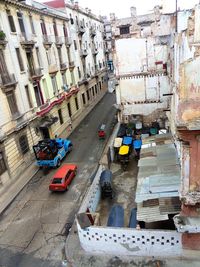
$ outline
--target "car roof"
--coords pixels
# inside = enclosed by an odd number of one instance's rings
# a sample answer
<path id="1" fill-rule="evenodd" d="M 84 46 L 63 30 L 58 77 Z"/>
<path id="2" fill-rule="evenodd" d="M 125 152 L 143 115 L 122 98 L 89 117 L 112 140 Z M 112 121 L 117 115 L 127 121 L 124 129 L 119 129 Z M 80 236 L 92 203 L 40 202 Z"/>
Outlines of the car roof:
<path id="1" fill-rule="evenodd" d="M 68 170 L 73 169 L 74 169 L 75 165 L 73 164 L 63 164 L 54 175 L 53 178 L 61 178 L 65 176 L 68 171 Z"/>

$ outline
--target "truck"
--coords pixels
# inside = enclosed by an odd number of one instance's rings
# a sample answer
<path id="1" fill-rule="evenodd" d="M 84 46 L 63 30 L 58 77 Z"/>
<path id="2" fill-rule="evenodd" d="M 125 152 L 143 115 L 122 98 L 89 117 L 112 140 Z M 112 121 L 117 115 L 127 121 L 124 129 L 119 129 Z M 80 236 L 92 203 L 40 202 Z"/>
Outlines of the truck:
<path id="1" fill-rule="evenodd" d="M 59 167 L 61 164 L 62 159 L 66 156 L 66 154 L 72 150 L 72 142 L 68 139 L 58 138 L 54 138 L 56 139 L 47 139 L 41 140 L 35 145 L 33 147 L 34 152 L 36 160 L 36 164 L 40 167 L 45 167 L 47 168 L 54 167 L 52 168 Z"/>

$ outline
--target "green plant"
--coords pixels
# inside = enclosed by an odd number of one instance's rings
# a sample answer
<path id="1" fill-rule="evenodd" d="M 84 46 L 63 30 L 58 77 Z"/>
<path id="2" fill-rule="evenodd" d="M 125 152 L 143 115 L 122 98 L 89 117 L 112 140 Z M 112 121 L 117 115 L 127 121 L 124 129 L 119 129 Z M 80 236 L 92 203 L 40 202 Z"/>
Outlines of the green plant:
<path id="1" fill-rule="evenodd" d="M 5 40 L 6 36 L 6 35 L 1 29 L 0 31 L 0 40 Z"/>

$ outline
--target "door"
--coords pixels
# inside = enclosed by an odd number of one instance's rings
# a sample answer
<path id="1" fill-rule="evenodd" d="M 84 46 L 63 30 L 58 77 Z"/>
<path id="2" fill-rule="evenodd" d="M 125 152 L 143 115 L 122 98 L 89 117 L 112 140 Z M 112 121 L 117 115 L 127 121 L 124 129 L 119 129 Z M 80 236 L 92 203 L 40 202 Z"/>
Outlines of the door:
<path id="1" fill-rule="evenodd" d="M 42 128 L 40 128 L 41 134 L 42 132 L 43 139 L 49 139 L 50 138 L 49 129 L 46 127 Z"/>

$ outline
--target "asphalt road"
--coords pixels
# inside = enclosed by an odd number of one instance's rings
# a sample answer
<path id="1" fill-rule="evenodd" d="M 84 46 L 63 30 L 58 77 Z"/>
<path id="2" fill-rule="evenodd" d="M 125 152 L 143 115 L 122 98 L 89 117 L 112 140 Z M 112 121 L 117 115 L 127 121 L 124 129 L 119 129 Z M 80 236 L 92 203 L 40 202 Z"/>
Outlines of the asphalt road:
<path id="1" fill-rule="evenodd" d="M 115 95 L 107 93 L 99 103 L 73 132 L 70 137 L 74 145 L 73 150 L 66 158 L 63 162 L 76 163 L 78 166 L 78 172 L 68 191 L 63 193 L 50 193 L 48 189 L 49 182 L 53 174 L 57 170 L 52 170 L 48 173 L 44 175 L 41 171 L 28 183 L 5 212 L 0 216 L 0 267 L 57 267 L 63 266 L 61 261 L 65 258 L 64 251 L 64 246 L 69 229 L 74 220 L 74 217 L 80 205 L 89 184 L 90 178 L 96 169 L 107 139 L 112 130 L 116 110 L 113 106 L 115 99 Z M 102 123 L 106 123 L 106 128 L 107 136 L 106 140 L 99 140 L 97 134 L 98 126 Z"/>

